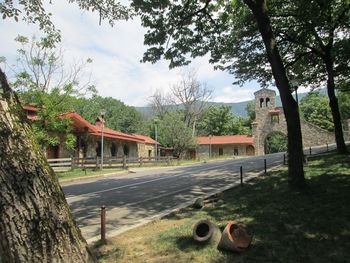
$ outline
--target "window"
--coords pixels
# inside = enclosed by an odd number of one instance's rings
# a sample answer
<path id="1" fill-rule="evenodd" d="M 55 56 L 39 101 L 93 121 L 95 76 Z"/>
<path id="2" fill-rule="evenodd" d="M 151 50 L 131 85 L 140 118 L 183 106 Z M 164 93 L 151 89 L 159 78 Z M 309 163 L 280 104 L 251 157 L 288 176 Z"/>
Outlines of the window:
<path id="1" fill-rule="evenodd" d="M 268 98 L 266 98 L 266 107 L 268 107 L 270 102 L 270 99 Z"/>
<path id="2" fill-rule="evenodd" d="M 96 148 L 96 155 L 99 157 L 101 157 L 101 142 L 99 141 L 97 141 Z"/>
<path id="3" fill-rule="evenodd" d="M 264 101 L 264 99 L 262 98 L 260 98 L 260 108 L 262 108 Z"/>
<path id="4" fill-rule="evenodd" d="M 279 115 L 278 114 L 275 114 L 271 115 L 271 123 L 279 123 Z"/>
<path id="5" fill-rule="evenodd" d="M 129 149 L 128 145 L 125 144 L 123 148 L 124 155 L 127 156 L 129 155 Z"/>
<path id="6" fill-rule="evenodd" d="M 238 148 L 236 146 L 234 149 L 234 156 L 238 156 Z"/>
<path id="7" fill-rule="evenodd" d="M 111 147 L 110 151 L 111 149 L 111 156 L 114 157 L 115 157 L 117 152 L 117 148 L 115 143 L 112 143 Z"/>
<path id="8" fill-rule="evenodd" d="M 219 156 L 222 156 L 223 154 L 223 148 L 219 148 Z"/>

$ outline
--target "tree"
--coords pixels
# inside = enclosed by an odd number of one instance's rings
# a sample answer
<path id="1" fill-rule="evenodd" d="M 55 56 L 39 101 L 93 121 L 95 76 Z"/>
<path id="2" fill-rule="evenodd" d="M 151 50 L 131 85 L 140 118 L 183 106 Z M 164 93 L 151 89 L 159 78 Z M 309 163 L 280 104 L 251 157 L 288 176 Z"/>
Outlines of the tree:
<path id="1" fill-rule="evenodd" d="M 192 137 L 192 132 L 191 128 L 187 127 L 184 122 L 183 117 L 183 113 L 176 111 L 178 112 L 171 112 L 166 114 L 163 119 L 159 121 L 158 128 L 158 140 L 161 144 L 165 146 L 174 148 L 174 154 L 182 158 L 188 149 L 194 148 L 196 144 L 193 135 Z"/>
<path id="2" fill-rule="evenodd" d="M 158 89 L 151 95 L 150 100 L 150 104 L 156 116 L 157 116 L 162 119 L 166 114 L 175 109 L 174 104 L 173 106 L 173 101 L 170 97 L 169 99 L 169 94 L 165 94 L 161 91 L 163 90 Z"/>
<path id="3" fill-rule="evenodd" d="M 0 261 L 5 262 L 95 262 L 84 239 L 71 214 L 63 193 L 56 178 L 37 145 L 30 129 L 23 116 L 23 112 L 16 96 L 8 85 L 4 72 L 0 68 L 0 150 L 2 158 L 0 162 L 0 230 L 1 235 L 0 250 Z M 56 33 L 55 37 L 49 39 L 53 45 L 60 40 L 60 36 L 50 19 L 50 14 L 46 13 L 42 1 L 23 1 L 15 2 L 10 0 L 0 3 L 0 13 L 3 19 L 12 17 L 17 21 L 20 17 L 28 22 L 38 24 L 45 33 L 50 34 Z M 108 19 L 112 23 L 117 19 L 128 18 L 128 10 L 118 3 L 109 0 L 95 1 L 76 0 L 81 9 L 99 10 L 100 18 Z"/>
<path id="4" fill-rule="evenodd" d="M 350 119 L 350 81 L 343 81 L 339 87 L 338 97 L 339 101 L 340 112 L 343 122 L 349 119 Z"/>
<path id="5" fill-rule="evenodd" d="M 56 177 L 35 141 L 33 133 L 25 119 L 24 113 L 16 96 L 10 88 L 8 84 L 4 73 L 0 69 L 0 150 L 2 158 L 0 164 L 0 230 L 1 234 L 0 251 L 0 262 L 93 262 L 94 260 L 80 231 L 73 219 L 64 195 Z"/>
<path id="6" fill-rule="evenodd" d="M 171 87 L 174 103 L 176 105 L 180 105 L 183 109 L 184 117 L 184 121 L 188 128 L 193 124 L 193 130 L 195 130 L 195 126 L 198 119 L 203 113 L 208 106 L 208 102 L 211 98 L 212 91 L 207 87 L 205 83 L 200 83 L 197 79 L 195 70 L 189 70 L 188 72 L 184 72 L 181 76 L 180 82 L 176 84 Z"/>
<path id="7" fill-rule="evenodd" d="M 301 99 L 300 104 L 300 109 L 305 120 L 319 127 L 330 131 L 334 131 L 334 126 L 332 120 L 331 110 L 329 106 L 328 99 L 326 96 L 317 92 L 311 92 Z"/>
<path id="8" fill-rule="evenodd" d="M 255 106 L 254 101 L 249 101 L 246 106 L 246 110 L 248 117 L 251 121 L 254 121 L 256 117 L 255 114 Z"/>
<path id="9" fill-rule="evenodd" d="M 265 152 L 266 154 L 282 152 L 287 150 L 287 139 L 285 135 L 277 132 L 272 134 L 266 138 L 266 142 L 265 147 L 266 147 Z"/>
<path id="10" fill-rule="evenodd" d="M 240 118 L 233 115 L 230 110 L 230 107 L 223 105 L 219 107 L 210 107 L 204 114 L 198 123 L 198 134 L 206 136 L 211 135 L 219 136 L 222 135 L 249 134 L 249 128 L 244 126 L 244 118 Z"/>
<path id="11" fill-rule="evenodd" d="M 253 39 L 258 39 L 258 44 L 255 48 L 267 58 L 276 85 L 279 90 L 287 122 L 288 138 L 288 150 L 290 158 L 288 165 L 290 186 L 304 187 L 305 183 L 303 167 L 303 157 L 300 119 L 297 105 L 290 92 L 291 88 L 280 52 L 269 14 L 269 10 L 265 0 L 225 1 L 186 1 L 168 2 L 133 0 L 133 7 L 141 14 L 142 24 L 149 29 L 145 36 L 145 44 L 150 46 L 144 54 L 143 61 L 155 62 L 162 58 L 168 59 L 170 68 L 188 64 L 192 57 L 203 56 L 209 52 L 211 57 L 210 62 L 214 63 L 220 61 L 222 66 L 233 60 L 239 55 L 233 52 L 231 47 L 247 45 Z M 248 32 L 252 33 L 244 38 L 236 37 Z M 247 27 L 245 23 L 248 16 L 250 20 Z M 246 56 L 254 56 L 254 53 L 245 53 Z M 232 68 L 237 68 L 237 63 L 233 63 Z M 263 71 L 262 75 L 266 75 L 266 71 Z"/>
<path id="12" fill-rule="evenodd" d="M 144 130 L 144 123 L 141 115 L 134 107 L 125 105 L 124 103 L 116 99 L 109 97 L 94 96 L 89 99 L 83 98 L 77 99 L 75 104 L 73 106 L 77 113 L 81 115 L 87 120 L 92 123 L 95 123 L 96 118 L 99 116 L 102 109 L 106 110 L 105 119 L 106 123 L 105 125 L 109 128 L 120 131 L 126 133 L 138 133 Z"/>
<path id="13" fill-rule="evenodd" d="M 63 54 L 61 49 L 54 46 L 50 39 L 54 36 L 50 35 L 37 39 L 34 35 L 30 40 L 26 37 L 20 35 L 14 40 L 22 46 L 17 51 L 17 65 L 13 66 L 6 65 L 16 74 L 14 81 L 10 84 L 16 91 L 23 105 L 33 105 L 39 109 L 37 119 L 31 123 L 35 136 L 42 148 L 58 145 L 62 139 L 64 139 L 68 149 L 73 149 L 75 146 L 75 138 L 71 131 L 70 121 L 62 117 L 62 113 L 68 112 L 73 109 L 72 96 L 76 96 L 80 97 L 90 93 L 96 94 L 96 90 L 94 86 L 90 84 L 90 80 L 82 83 L 81 79 L 84 77 L 86 66 L 92 62 L 90 59 L 75 64 L 70 67 L 65 66 Z M 62 134 L 66 135 L 62 138 Z"/>
<path id="14" fill-rule="evenodd" d="M 284 19 L 285 23 L 275 23 L 280 35 L 281 41 L 288 42 L 292 44 L 290 48 L 294 54 L 290 63 L 291 67 L 290 71 L 294 73 L 297 77 L 306 83 L 311 84 L 319 84 L 326 81 L 328 97 L 333 119 L 337 149 L 339 153 L 348 153 L 344 139 L 338 102 L 335 91 L 336 87 L 342 80 L 347 79 L 350 71 L 349 63 L 350 59 L 348 55 L 350 51 L 349 39 L 350 29 L 349 17 L 350 13 L 350 4 L 348 0 L 316 1 L 306 1 L 300 0 L 294 2 L 294 6 L 284 5 L 277 14 L 281 13 L 285 15 Z M 278 22 L 282 22 L 281 18 Z"/>
<path id="15" fill-rule="evenodd" d="M 299 0 L 294 2 L 284 1 L 269 1 L 268 9 L 271 23 L 274 30 L 276 42 L 290 80 L 297 79 L 298 84 L 291 87 L 291 93 L 299 86 L 321 87 L 326 85 L 334 124 L 337 148 L 340 153 L 347 153 L 342 133 L 338 104 L 335 91 L 336 86 L 343 80 L 348 78 L 350 59 L 348 55 L 350 51 L 349 38 L 350 27 L 349 20 L 350 4 L 348 0 L 314 1 Z M 263 51 L 264 47 L 261 42 L 251 14 L 247 12 L 240 12 L 236 18 L 237 26 L 241 25 L 242 29 L 233 36 L 224 35 L 226 38 L 219 42 L 212 59 L 213 63 L 220 63 L 217 67 L 233 72 L 239 79 L 238 84 L 251 79 L 256 79 L 265 86 L 272 82 L 272 74 L 268 59 Z M 229 54 L 237 54 L 233 60 Z"/>

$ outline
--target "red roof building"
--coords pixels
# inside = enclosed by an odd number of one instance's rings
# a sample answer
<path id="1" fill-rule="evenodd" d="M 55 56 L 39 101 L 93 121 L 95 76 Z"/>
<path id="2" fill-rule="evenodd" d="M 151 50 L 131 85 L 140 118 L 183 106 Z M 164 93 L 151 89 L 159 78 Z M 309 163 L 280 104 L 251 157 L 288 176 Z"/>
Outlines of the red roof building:
<path id="1" fill-rule="evenodd" d="M 104 157 L 121 157 L 125 156 L 134 157 L 147 157 L 155 155 L 155 145 L 160 144 L 148 136 L 140 135 L 128 134 L 113 130 L 104 126 L 103 119 L 97 118 L 95 124 L 92 124 L 83 118 L 82 116 L 75 112 L 69 112 L 61 115 L 62 118 L 69 118 L 72 122 L 73 133 L 76 135 L 77 145 L 73 153 L 65 148 L 64 139 L 65 135 L 62 133 L 62 143 L 56 146 L 48 146 L 47 151 L 47 158 L 65 158 L 73 155 L 77 157 L 95 157 L 101 155 L 101 147 L 102 135 L 104 139 L 103 150 Z M 23 108 L 26 112 L 27 118 L 34 121 L 37 120 L 37 112 L 41 109 L 30 106 L 23 106 Z"/>
<path id="2" fill-rule="evenodd" d="M 197 157 L 208 157 L 210 158 L 220 156 L 244 156 L 248 155 L 250 156 L 255 154 L 253 143 L 253 137 L 246 135 L 233 135 L 231 136 L 205 136 L 197 137 L 197 141 L 198 145 L 197 150 Z"/>

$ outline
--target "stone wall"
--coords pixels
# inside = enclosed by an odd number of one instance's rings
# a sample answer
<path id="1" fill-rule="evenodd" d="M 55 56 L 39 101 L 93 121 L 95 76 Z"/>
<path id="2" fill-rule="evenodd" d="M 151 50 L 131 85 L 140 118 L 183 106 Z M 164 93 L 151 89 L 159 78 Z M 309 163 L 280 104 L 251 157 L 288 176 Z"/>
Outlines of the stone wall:
<path id="1" fill-rule="evenodd" d="M 138 143 L 138 153 L 139 157 L 147 158 L 150 157 L 155 157 L 155 145 L 151 144 L 142 143 Z"/>
<path id="2" fill-rule="evenodd" d="M 95 158 L 97 155 L 96 149 L 100 141 L 101 143 L 101 137 L 95 136 L 90 136 L 86 134 L 83 134 L 79 136 L 81 141 L 79 148 L 78 146 L 75 152 L 69 151 L 64 147 L 64 142 L 60 144 L 60 158 L 67 158 L 73 156 L 82 158 L 84 155 L 84 150 L 85 152 L 85 157 L 91 158 L 91 157 Z M 138 157 L 138 143 L 131 141 L 123 141 L 115 139 L 111 139 L 104 136 L 104 146 L 103 152 L 104 157 L 112 157 L 112 144 L 114 144 L 116 148 L 115 156 L 114 157 L 118 158 L 122 158 L 124 155 L 124 145 L 129 149 L 128 157 Z M 85 143 L 85 149 L 82 144 Z M 80 139 L 77 137 L 77 141 Z"/>

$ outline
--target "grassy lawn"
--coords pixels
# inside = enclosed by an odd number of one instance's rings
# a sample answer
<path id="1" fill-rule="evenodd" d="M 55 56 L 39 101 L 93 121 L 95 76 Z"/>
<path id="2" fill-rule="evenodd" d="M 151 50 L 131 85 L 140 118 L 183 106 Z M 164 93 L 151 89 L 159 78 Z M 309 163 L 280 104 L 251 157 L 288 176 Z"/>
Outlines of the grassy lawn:
<path id="1" fill-rule="evenodd" d="M 291 191 L 288 187 L 286 169 L 282 168 L 271 172 L 264 178 L 258 178 L 242 187 L 238 187 L 225 192 L 222 197 L 223 202 L 209 203 L 203 210 L 196 210 L 189 208 L 160 220 L 130 231 L 109 240 L 107 245 L 100 246 L 96 243 L 93 250 L 100 262 L 347 262 L 350 258 L 350 156 L 331 155 L 310 158 L 305 169 L 308 185 L 308 189 L 302 192 Z M 218 224 L 222 229 L 229 221 L 234 220 L 244 224 L 249 233 L 253 235 L 253 240 L 251 248 L 242 254 L 218 251 L 215 247 L 195 245 L 192 240 L 192 227 L 198 220 L 207 218 Z"/>
<path id="2" fill-rule="evenodd" d="M 119 169 L 107 169 L 101 170 L 85 169 L 87 170 L 79 169 L 76 169 L 65 172 L 57 172 L 56 174 L 58 177 L 60 181 L 83 177 L 97 175 L 102 174 L 123 172 L 124 171 L 125 173 L 125 170 Z"/>

